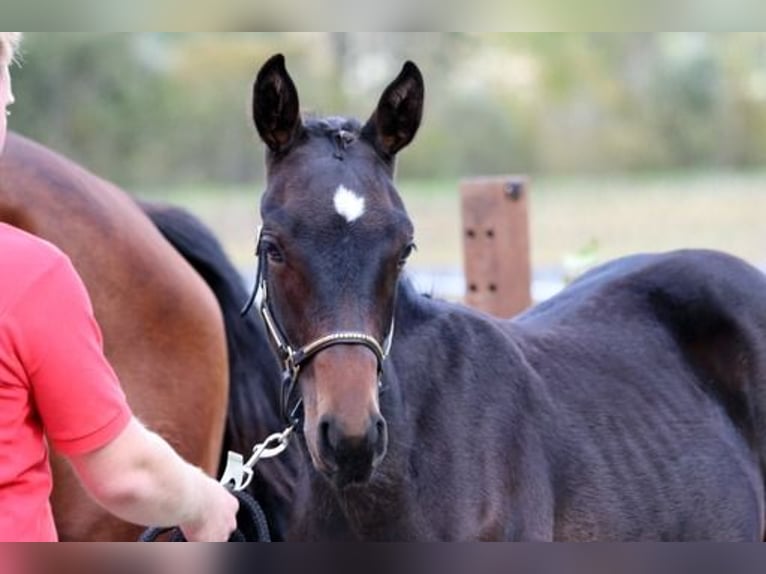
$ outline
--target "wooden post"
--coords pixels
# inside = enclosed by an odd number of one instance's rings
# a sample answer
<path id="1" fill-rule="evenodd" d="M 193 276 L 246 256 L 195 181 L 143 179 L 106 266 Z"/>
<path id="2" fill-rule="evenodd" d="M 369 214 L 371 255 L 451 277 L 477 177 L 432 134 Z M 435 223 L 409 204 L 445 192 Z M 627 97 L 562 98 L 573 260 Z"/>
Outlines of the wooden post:
<path id="1" fill-rule="evenodd" d="M 526 177 L 510 176 L 494 178 L 479 178 L 463 180 L 460 185 L 462 204 L 464 258 L 464 268 L 466 280 L 466 304 L 499 317 L 510 317 L 531 306 L 531 276 L 528 219 L 528 201 L 529 185 Z"/>

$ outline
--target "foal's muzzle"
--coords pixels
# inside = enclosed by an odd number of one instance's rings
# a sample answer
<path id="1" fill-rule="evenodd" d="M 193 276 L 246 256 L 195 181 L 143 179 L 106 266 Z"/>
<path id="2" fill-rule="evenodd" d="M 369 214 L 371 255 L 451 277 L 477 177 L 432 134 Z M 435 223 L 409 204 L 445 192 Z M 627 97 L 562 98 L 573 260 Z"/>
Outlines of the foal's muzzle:
<path id="1" fill-rule="evenodd" d="M 363 483 L 369 480 L 374 470 L 384 457 L 386 453 L 388 437 L 386 423 L 382 416 L 376 414 L 370 417 L 369 423 L 364 433 L 359 436 L 348 436 L 338 421 L 334 416 L 325 416 L 320 421 L 317 435 L 319 456 L 322 460 L 326 476 L 340 488 L 353 483 Z"/>

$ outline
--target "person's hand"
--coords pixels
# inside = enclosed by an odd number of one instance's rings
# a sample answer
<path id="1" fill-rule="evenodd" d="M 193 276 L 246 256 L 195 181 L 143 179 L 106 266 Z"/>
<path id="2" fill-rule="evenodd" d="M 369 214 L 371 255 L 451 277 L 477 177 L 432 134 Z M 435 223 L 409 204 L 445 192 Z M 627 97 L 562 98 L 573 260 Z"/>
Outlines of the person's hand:
<path id="1" fill-rule="evenodd" d="M 227 542 L 231 534 L 236 528 L 236 517 L 239 507 L 239 502 L 232 494 L 216 481 L 206 475 L 202 475 L 199 492 L 198 507 L 198 517 L 191 521 L 180 525 L 181 530 L 188 541 L 193 542 Z"/>

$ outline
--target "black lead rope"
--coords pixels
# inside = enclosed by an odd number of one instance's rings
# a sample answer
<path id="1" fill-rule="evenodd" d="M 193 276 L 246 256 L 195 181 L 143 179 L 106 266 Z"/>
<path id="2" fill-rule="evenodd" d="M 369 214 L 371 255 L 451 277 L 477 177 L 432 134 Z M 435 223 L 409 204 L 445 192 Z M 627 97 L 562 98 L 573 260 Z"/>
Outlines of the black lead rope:
<path id="1" fill-rule="evenodd" d="M 229 538 L 229 542 L 272 542 L 265 513 L 257 501 L 245 491 L 235 491 L 231 493 L 239 500 L 240 506 L 237 516 L 237 528 Z M 179 527 L 159 528 L 150 528 L 144 531 L 139 538 L 138 542 L 155 542 L 161 535 L 168 534 L 168 542 L 187 542 Z"/>

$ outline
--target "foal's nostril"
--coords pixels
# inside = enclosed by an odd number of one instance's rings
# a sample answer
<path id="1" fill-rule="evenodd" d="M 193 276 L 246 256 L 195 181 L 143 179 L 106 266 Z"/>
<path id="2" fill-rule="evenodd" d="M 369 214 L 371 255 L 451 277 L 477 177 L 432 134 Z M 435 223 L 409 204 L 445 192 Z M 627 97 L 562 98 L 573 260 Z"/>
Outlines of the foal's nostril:
<path id="1" fill-rule="evenodd" d="M 332 455 L 336 449 L 337 445 L 337 433 L 333 429 L 333 425 L 329 419 L 324 419 L 320 422 L 318 431 L 320 451 L 325 455 Z"/>
<path id="2" fill-rule="evenodd" d="M 372 431 L 371 442 L 375 456 L 378 459 L 382 457 L 385 453 L 387 448 L 387 425 L 385 421 L 381 416 L 377 415 L 373 425 L 371 425 Z"/>

